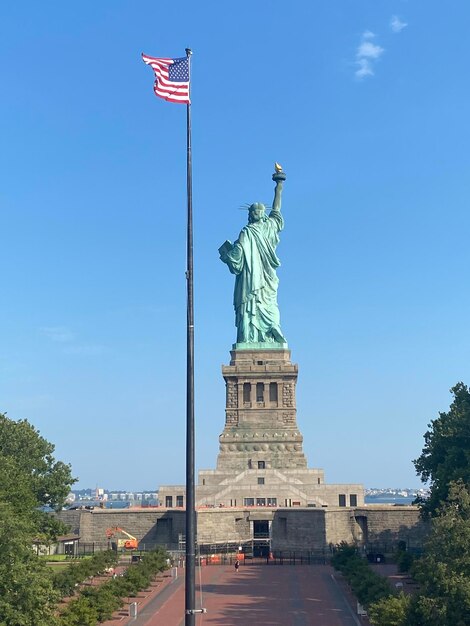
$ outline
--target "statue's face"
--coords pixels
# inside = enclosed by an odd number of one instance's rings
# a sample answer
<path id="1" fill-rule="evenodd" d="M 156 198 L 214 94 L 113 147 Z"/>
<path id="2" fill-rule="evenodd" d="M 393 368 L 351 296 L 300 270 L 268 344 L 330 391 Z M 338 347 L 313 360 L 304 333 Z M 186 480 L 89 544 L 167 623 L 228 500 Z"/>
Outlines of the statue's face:
<path id="1" fill-rule="evenodd" d="M 261 203 L 255 203 L 250 206 L 249 211 L 249 223 L 252 223 L 260 221 L 264 216 L 265 214 L 265 206 Z"/>

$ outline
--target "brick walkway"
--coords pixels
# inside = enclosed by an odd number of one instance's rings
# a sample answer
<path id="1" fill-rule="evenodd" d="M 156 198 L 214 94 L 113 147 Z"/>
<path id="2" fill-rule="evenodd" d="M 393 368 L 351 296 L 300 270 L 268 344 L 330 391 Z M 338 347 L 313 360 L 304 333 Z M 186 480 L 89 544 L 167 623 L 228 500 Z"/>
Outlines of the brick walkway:
<path id="1" fill-rule="evenodd" d="M 355 616 L 341 589 L 332 576 L 333 571 L 329 566 L 253 565 L 242 565 L 238 573 L 230 566 L 209 566 L 196 570 L 197 594 L 196 604 L 207 609 L 207 614 L 196 616 L 196 626 L 245 626 L 253 624 L 260 626 L 357 626 L 365 624 Z M 121 623 L 131 626 L 184 626 L 184 571 L 180 569 L 180 577 L 175 581 L 171 582 L 159 593 L 152 594 L 142 606 L 136 619 L 123 619 Z"/>

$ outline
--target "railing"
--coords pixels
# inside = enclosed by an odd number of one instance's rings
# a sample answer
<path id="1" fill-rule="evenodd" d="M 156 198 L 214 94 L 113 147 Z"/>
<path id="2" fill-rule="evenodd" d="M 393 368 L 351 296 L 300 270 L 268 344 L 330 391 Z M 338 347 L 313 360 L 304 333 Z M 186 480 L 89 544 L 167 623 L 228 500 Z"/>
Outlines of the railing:
<path id="1" fill-rule="evenodd" d="M 271 550 L 268 533 L 260 533 L 260 535 L 253 539 L 241 541 L 211 542 L 206 537 L 204 542 L 197 542 L 197 558 L 206 559 L 206 564 L 233 564 L 237 556 L 244 555 L 242 557 L 247 563 L 258 564 L 265 563 L 275 565 L 291 564 L 296 565 L 325 563 L 331 556 L 333 550 L 325 549 L 297 551 L 281 550 Z M 159 542 L 140 542 L 137 550 L 124 551 L 125 554 L 142 554 L 160 547 L 168 551 L 176 560 L 184 556 L 184 550 L 178 549 L 177 543 L 165 544 Z M 91 555 L 109 548 L 108 542 L 86 542 L 78 541 L 75 546 L 74 555 L 70 558 Z M 265 556 L 259 556 L 260 549 Z M 376 549 L 380 546 L 374 546 L 376 552 L 381 550 Z M 386 548 L 382 544 L 381 548 Z M 217 558 L 213 559 L 214 554 Z"/>
<path id="2" fill-rule="evenodd" d="M 220 565 L 233 565 L 238 559 L 240 566 L 261 565 L 275 566 L 292 565 L 324 565 L 329 561 L 323 552 L 280 552 L 278 553 L 270 553 L 266 556 L 254 556 L 246 553 L 238 554 L 217 554 L 201 556 L 199 560 L 201 566 Z"/>

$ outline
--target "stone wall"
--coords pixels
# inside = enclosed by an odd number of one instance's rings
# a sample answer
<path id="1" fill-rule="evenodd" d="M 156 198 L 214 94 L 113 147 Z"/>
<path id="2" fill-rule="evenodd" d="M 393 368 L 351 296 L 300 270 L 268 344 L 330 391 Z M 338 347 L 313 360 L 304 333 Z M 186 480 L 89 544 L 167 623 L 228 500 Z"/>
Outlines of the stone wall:
<path id="1" fill-rule="evenodd" d="M 242 509 L 225 509 L 199 509 L 197 514 L 198 540 L 201 543 L 239 542 L 250 538 L 250 534 L 249 511 Z"/>
<path id="2" fill-rule="evenodd" d="M 428 531 L 428 525 L 420 519 L 418 507 L 410 506 L 401 506 L 372 505 L 362 508 L 358 508 L 354 510 L 354 517 L 360 521 L 360 517 L 367 519 L 367 535 L 366 540 L 368 544 L 381 544 L 385 545 L 395 543 L 400 540 L 405 541 L 411 547 L 417 547 L 421 546 L 424 538 Z"/>
<path id="3" fill-rule="evenodd" d="M 84 511 L 78 510 L 64 510 L 59 513 L 58 516 L 62 522 L 68 526 L 71 534 L 79 535 L 86 534 L 85 523 L 81 521 Z"/>
<path id="4" fill-rule="evenodd" d="M 81 543 L 93 543 L 98 548 L 104 549 L 108 547 L 108 540 L 106 534 L 108 528 L 119 527 L 136 537 L 142 546 L 164 545 L 170 548 L 175 548 L 178 544 L 180 535 L 185 535 L 185 515 L 184 510 L 158 508 L 160 509 L 132 509 L 118 510 L 104 509 L 63 511 L 58 514 L 60 519 L 71 526 L 71 531 L 80 535 Z"/>
<path id="5" fill-rule="evenodd" d="M 325 511 L 325 546 L 334 545 L 338 544 L 342 542 L 353 543 L 355 542 L 354 530 L 354 516 L 352 510 L 348 508 L 336 508 L 334 509 L 329 509 Z"/>
<path id="6" fill-rule="evenodd" d="M 271 531 L 272 537 L 272 542 L 271 546 L 273 551 L 322 551 L 325 546 L 325 511 L 322 509 L 315 509 L 279 509 L 274 514 Z"/>
<path id="7" fill-rule="evenodd" d="M 201 544 L 213 544 L 229 542 L 250 542 L 252 538 L 254 520 L 265 519 L 271 523 L 272 550 L 318 551 L 343 542 L 394 547 L 399 540 L 403 540 L 411 547 L 420 546 L 427 531 L 426 525 L 420 521 L 418 507 L 372 506 L 368 507 L 286 508 L 210 508 L 198 510 L 197 519 L 198 539 Z M 180 538 L 185 535 L 185 510 L 158 508 L 115 510 L 105 509 L 66 511 L 60 512 L 59 517 L 71 527 L 71 532 L 80 535 L 81 543 L 94 543 L 96 549 L 105 549 L 108 545 L 105 529 L 113 527 L 122 528 L 137 538 L 142 546 L 150 548 L 157 544 L 172 549 L 178 549 Z"/>

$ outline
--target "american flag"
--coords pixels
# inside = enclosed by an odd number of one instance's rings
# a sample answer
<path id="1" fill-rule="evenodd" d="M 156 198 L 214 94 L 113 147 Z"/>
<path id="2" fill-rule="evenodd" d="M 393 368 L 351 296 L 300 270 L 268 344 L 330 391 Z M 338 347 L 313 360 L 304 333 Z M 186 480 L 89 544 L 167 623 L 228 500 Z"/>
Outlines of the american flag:
<path id="1" fill-rule="evenodd" d="M 155 58 L 142 54 L 143 61 L 153 68 L 156 78 L 154 85 L 154 91 L 156 95 L 170 102 L 185 103 L 190 103 L 189 92 L 189 61 L 187 57 L 173 59 L 171 58 Z"/>

